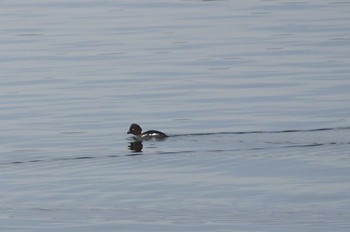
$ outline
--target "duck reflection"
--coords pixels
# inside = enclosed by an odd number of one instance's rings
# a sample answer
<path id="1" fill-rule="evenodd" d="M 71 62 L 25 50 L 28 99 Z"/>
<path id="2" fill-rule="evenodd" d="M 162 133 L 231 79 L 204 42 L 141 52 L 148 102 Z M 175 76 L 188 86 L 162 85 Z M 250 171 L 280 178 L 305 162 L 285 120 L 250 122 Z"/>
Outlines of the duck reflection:
<path id="1" fill-rule="evenodd" d="M 133 141 L 132 143 L 131 141 L 128 147 L 130 151 L 131 150 L 135 152 L 142 152 L 143 146 L 142 141 Z"/>

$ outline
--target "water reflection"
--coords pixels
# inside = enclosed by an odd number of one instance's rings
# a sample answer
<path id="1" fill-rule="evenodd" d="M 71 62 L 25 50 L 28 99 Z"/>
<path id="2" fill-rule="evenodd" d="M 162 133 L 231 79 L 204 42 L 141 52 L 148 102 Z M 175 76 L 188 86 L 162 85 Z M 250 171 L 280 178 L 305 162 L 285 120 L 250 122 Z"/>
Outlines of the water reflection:
<path id="1" fill-rule="evenodd" d="M 135 142 L 130 142 L 130 143 L 128 147 L 129 149 L 135 152 L 141 152 L 143 148 L 143 146 L 142 141 L 133 141 Z"/>

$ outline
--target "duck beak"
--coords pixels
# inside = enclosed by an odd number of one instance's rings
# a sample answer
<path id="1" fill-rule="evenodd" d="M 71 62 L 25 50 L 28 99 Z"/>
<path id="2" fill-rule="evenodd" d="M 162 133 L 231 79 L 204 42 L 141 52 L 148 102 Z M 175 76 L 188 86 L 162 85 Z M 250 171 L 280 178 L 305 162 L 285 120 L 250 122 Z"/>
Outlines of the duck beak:
<path id="1" fill-rule="evenodd" d="M 128 131 L 127 134 L 130 134 L 132 132 Z"/>

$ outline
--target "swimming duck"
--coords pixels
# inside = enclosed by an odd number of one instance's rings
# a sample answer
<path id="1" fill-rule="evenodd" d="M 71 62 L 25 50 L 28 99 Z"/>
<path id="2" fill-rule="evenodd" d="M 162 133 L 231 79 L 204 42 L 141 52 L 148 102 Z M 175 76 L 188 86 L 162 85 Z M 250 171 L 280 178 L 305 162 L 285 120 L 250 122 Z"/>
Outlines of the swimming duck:
<path id="1" fill-rule="evenodd" d="M 154 138 L 155 139 L 163 139 L 167 137 L 168 137 L 165 133 L 155 130 L 149 130 L 145 132 L 142 133 L 142 129 L 138 124 L 132 123 L 127 134 L 131 134 L 135 135 L 136 139 L 141 140 L 146 140 Z"/>

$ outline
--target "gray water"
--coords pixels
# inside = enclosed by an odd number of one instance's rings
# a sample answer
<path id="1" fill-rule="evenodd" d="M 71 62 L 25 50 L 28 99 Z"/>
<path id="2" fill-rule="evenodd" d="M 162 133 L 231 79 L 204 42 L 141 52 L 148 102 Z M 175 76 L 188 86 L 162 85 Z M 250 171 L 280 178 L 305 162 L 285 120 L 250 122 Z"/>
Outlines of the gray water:
<path id="1" fill-rule="evenodd" d="M 41 1 L 0 1 L 0 66 L 1 70 L 0 87 L 0 231 L 313 231 L 349 231 L 350 225 L 350 29 L 350 1 L 197 1 L 193 0 L 109 1 Z M 142 151 L 138 152 L 128 149 L 133 139 L 126 135 L 129 125 L 136 122 L 146 129 L 158 129 L 170 135 L 165 141 L 144 141 Z"/>

